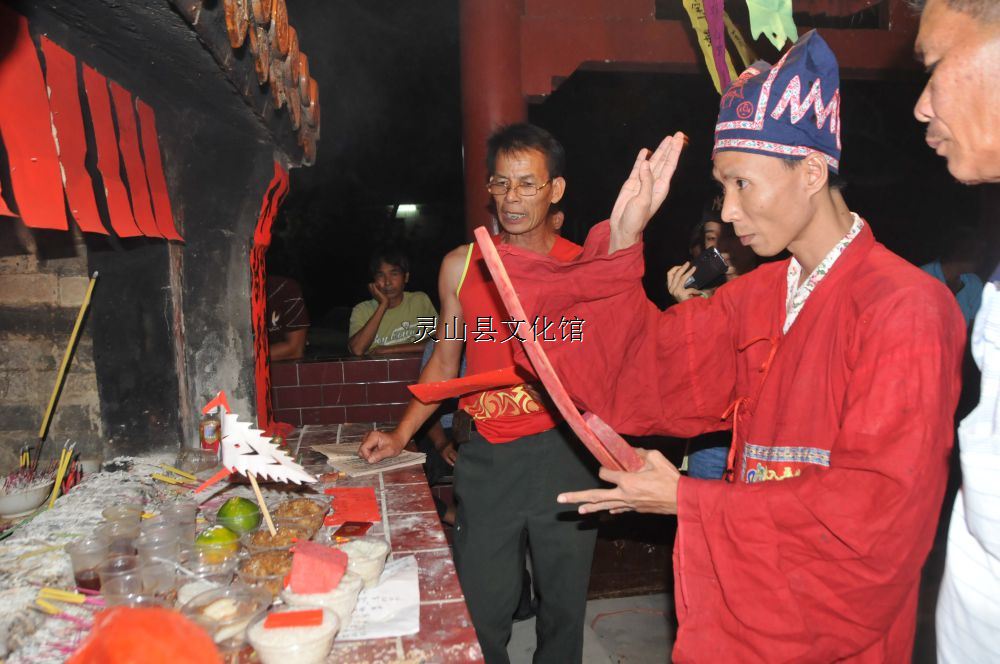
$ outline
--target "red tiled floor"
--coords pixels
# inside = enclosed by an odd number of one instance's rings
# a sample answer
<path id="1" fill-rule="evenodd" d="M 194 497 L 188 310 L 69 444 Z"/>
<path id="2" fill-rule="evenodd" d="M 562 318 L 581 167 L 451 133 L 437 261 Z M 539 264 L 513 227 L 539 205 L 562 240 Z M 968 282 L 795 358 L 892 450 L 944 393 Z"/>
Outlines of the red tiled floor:
<path id="1" fill-rule="evenodd" d="M 387 484 L 385 489 L 388 514 L 397 514 L 434 511 L 435 506 L 429 490 L 426 485 L 422 487 L 416 484 L 399 485 Z"/>
<path id="2" fill-rule="evenodd" d="M 476 662 L 482 661 L 482 654 L 464 602 L 447 602 L 438 604 L 421 604 L 420 631 L 418 635 L 401 638 L 407 660 L 441 663 Z"/>
<path id="3" fill-rule="evenodd" d="M 420 596 L 422 601 L 434 601 L 464 598 L 462 592 L 450 551 L 428 551 L 412 554 L 417 558 L 420 589 Z"/>
<path id="4" fill-rule="evenodd" d="M 436 512 L 429 512 L 406 515 L 389 515 L 388 520 L 393 553 L 410 552 L 422 550 L 445 548 L 447 544 Z"/>
<path id="5" fill-rule="evenodd" d="M 421 466 L 412 466 L 398 470 L 382 474 L 385 479 L 386 486 L 393 484 L 424 484 L 426 487 L 426 477 Z"/>
<path id="6" fill-rule="evenodd" d="M 396 638 L 364 641 L 336 641 L 334 647 L 326 661 L 337 662 L 341 664 L 367 664 L 395 662 L 399 660 L 397 652 Z M 288 664 L 293 664 L 290 660 Z"/>

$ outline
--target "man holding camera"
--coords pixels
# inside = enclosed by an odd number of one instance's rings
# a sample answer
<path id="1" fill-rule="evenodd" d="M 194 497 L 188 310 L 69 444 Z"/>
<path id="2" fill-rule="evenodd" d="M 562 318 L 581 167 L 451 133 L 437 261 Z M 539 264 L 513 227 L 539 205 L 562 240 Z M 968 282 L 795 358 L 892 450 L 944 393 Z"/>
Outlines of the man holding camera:
<path id="1" fill-rule="evenodd" d="M 589 323 L 584 343 L 548 345 L 547 353 L 576 402 L 624 434 L 690 436 L 729 427 L 733 434 L 726 483 L 683 477 L 658 451 L 639 451 L 646 464 L 639 472 L 600 471 L 613 488 L 562 494 L 559 502 L 581 503 L 580 513 L 636 511 L 678 515 L 674 568 L 678 630 L 673 661 L 908 661 L 912 649 L 921 567 L 930 548 L 945 487 L 964 336 L 961 314 L 947 289 L 876 242 L 869 225 L 840 205 L 828 181 L 840 163 L 839 74 L 835 56 L 816 32 L 803 36 L 774 67 L 762 62 L 748 68 L 723 97 L 715 137 L 713 174 L 725 193 L 721 217 L 758 256 L 773 256 L 788 248 L 792 258 L 768 264 L 722 287 L 710 299 L 696 298 L 662 313 L 646 299 L 641 282 L 643 268 L 642 231 L 666 196 L 676 161 L 677 137 L 668 137 L 648 161 L 642 150 L 608 221 L 593 228 L 580 258 L 568 267 L 504 246 L 500 250 L 529 318 L 570 307 Z"/>

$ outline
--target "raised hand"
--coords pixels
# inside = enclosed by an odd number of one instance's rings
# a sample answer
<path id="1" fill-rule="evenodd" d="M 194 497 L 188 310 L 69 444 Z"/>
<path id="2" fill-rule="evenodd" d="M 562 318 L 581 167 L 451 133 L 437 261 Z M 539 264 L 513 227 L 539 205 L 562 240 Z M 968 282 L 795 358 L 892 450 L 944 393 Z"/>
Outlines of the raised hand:
<path id="1" fill-rule="evenodd" d="M 687 142 L 687 137 L 681 132 L 665 137 L 651 157 L 647 149 L 640 150 L 631 172 L 621 189 L 610 216 L 611 238 L 609 253 L 624 249 L 638 242 L 646 225 L 659 208 L 669 192 L 670 182 L 676 169 L 680 154 Z"/>

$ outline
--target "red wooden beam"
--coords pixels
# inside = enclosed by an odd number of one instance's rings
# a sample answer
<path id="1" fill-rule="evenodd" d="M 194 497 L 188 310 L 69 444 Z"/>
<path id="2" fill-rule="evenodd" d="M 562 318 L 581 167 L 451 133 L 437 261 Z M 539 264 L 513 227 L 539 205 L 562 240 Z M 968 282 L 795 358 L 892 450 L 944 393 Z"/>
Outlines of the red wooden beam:
<path id="1" fill-rule="evenodd" d="M 566 78 L 578 69 L 611 69 L 621 71 L 648 70 L 694 73 L 704 70 L 704 63 L 689 25 L 678 20 L 656 20 L 646 8 L 653 6 L 651 0 L 625 0 L 619 4 L 602 0 L 580 0 L 579 6 L 566 0 L 529 0 L 521 24 L 521 71 L 522 93 L 529 99 L 543 97 L 553 92 L 555 80 Z M 892 0 L 890 4 L 890 30 L 862 29 L 853 30 L 825 29 L 819 30 L 839 58 L 842 78 L 877 79 L 914 74 L 919 69 L 911 56 L 917 21 L 901 0 Z"/>

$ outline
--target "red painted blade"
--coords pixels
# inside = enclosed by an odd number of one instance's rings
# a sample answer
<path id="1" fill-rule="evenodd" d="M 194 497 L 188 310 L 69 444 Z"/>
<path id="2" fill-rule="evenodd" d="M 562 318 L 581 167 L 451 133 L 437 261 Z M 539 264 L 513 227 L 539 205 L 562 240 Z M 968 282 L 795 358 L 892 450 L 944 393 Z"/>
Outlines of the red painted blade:
<path id="1" fill-rule="evenodd" d="M 119 148 L 123 159 L 130 192 L 133 211 L 137 225 L 146 237 L 163 237 L 157 226 L 153 213 L 144 164 L 139 148 L 138 135 L 131 93 L 115 82 L 110 80 L 111 94 L 116 115 L 119 134 Z"/>
<path id="2" fill-rule="evenodd" d="M 85 159 L 87 150 L 84 125 L 78 89 L 78 81 L 75 57 L 43 35 L 40 43 L 45 57 L 46 71 L 45 75 L 49 91 L 49 102 L 58 145 L 59 161 L 62 167 L 66 196 L 71 214 L 82 231 L 108 235 L 100 219 L 91 178 L 85 166 Z"/>
<path id="3" fill-rule="evenodd" d="M 140 133 L 143 152 L 145 159 L 146 173 L 148 181 L 157 228 L 164 237 L 171 240 L 184 241 L 176 229 L 164 174 L 162 157 L 160 152 L 155 121 L 155 114 L 152 108 L 142 101 L 137 99 L 137 109 L 140 122 Z"/>
<path id="4" fill-rule="evenodd" d="M 0 124 L 0 131 L 8 159 L 13 193 L 20 217 L 27 226 L 34 228 L 68 230 L 63 192 L 63 186 L 50 116 L 50 112 L 46 89 L 37 52 L 28 28 L 27 19 L 9 8 L 6 4 L 0 3 L 0 42 L 3 46 L 3 54 L 0 58 Z"/>
<path id="5" fill-rule="evenodd" d="M 119 153 L 112 115 L 110 99 L 105 77 L 85 64 L 82 65 L 84 83 L 91 115 L 97 152 L 97 164 L 103 184 L 112 228 L 119 237 L 134 237 L 144 235 L 135 223 L 128 196 L 120 176 Z"/>
<path id="6" fill-rule="evenodd" d="M 580 414 L 551 364 L 540 342 L 527 334 L 523 346 L 534 368 L 557 408 L 580 439 L 601 465 L 614 470 L 638 471 L 644 464 L 636 451 L 595 414 L 589 413 L 585 417 Z M 514 289 L 490 235 L 483 226 L 475 230 L 476 239 L 487 265 L 509 314 L 514 320 L 527 321 L 524 309 Z"/>

